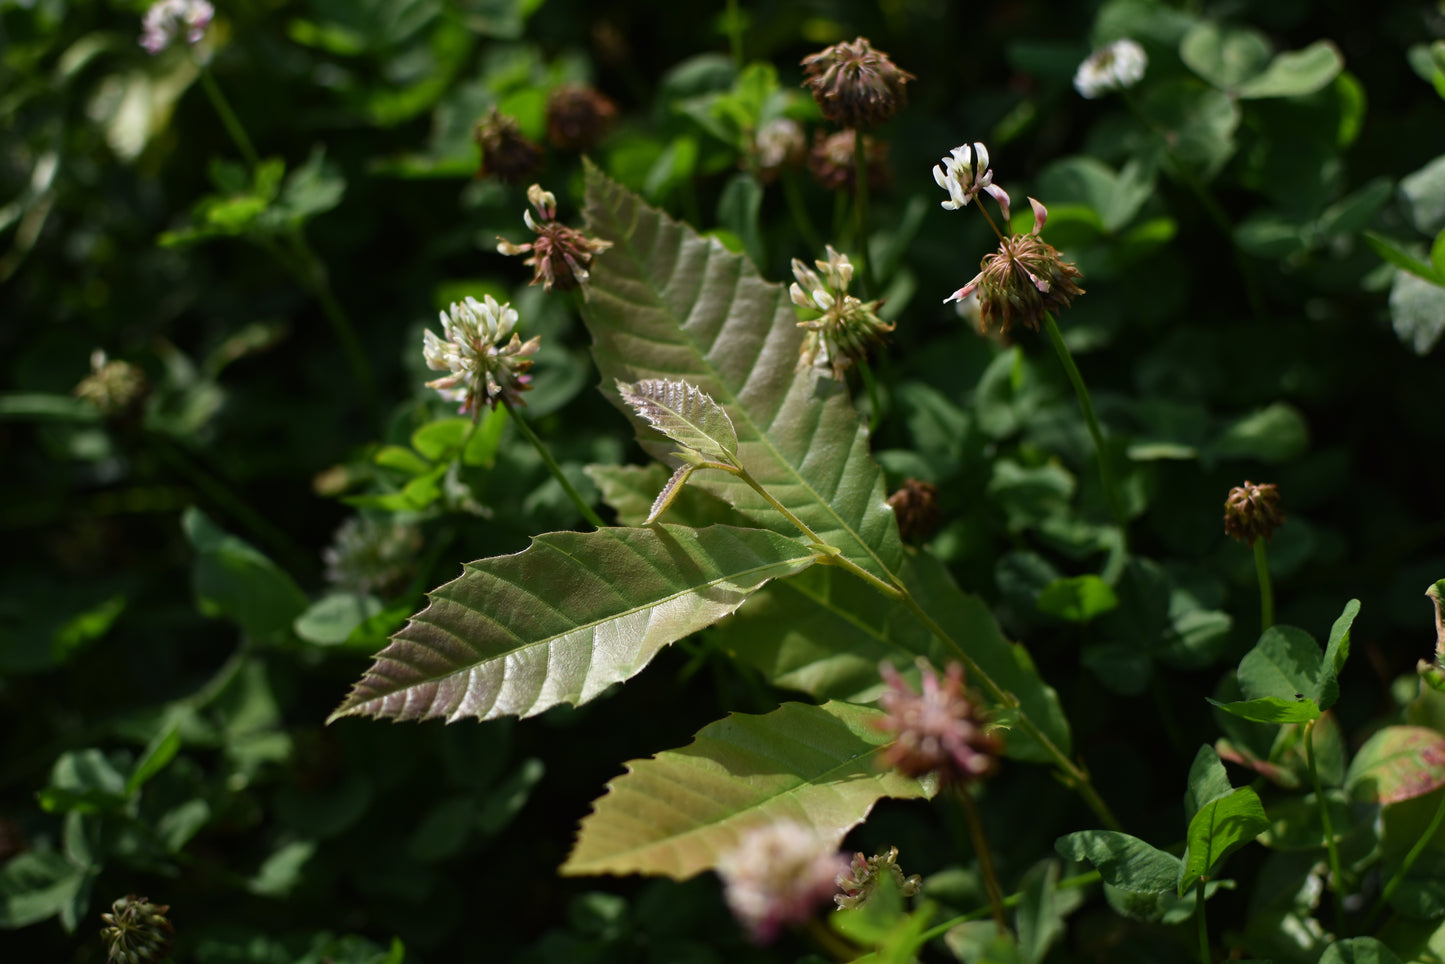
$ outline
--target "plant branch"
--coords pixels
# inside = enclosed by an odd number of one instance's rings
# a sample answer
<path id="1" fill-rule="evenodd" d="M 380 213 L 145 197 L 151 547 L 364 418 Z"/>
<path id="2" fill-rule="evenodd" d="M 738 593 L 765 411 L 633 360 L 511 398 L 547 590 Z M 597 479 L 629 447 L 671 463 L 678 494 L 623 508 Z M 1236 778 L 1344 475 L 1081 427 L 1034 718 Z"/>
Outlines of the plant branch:
<path id="1" fill-rule="evenodd" d="M 999 934 L 1007 934 L 1008 927 L 1000 889 L 987 838 L 977 806 L 965 785 L 954 785 L 952 794 L 958 801 L 965 816 L 975 852 L 978 858 L 992 914 Z"/>
<path id="2" fill-rule="evenodd" d="M 513 421 L 539 454 L 549 471 L 585 519 L 597 529 L 605 528 L 605 523 L 596 512 L 583 498 L 563 472 L 543 441 L 534 432 L 509 399 L 503 398 L 503 402 Z"/>
<path id="3" fill-rule="evenodd" d="M 247 133 L 238 116 L 231 107 L 207 65 L 202 64 L 198 67 L 203 88 L 232 140 L 248 166 L 254 172 L 259 166 L 259 157 Z"/>

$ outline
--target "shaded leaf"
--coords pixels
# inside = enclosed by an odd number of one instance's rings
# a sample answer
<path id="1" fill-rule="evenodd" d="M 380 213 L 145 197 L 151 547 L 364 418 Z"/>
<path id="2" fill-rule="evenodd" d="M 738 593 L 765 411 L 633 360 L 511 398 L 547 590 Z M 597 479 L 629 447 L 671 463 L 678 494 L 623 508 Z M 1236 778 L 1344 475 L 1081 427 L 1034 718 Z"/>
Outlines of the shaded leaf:
<path id="1" fill-rule="evenodd" d="M 53 851 L 29 851 L 10 858 L 0 868 L 0 928 L 11 929 L 28 926 L 60 913 L 77 895 L 88 878 L 85 871 L 71 863 L 66 857 Z"/>
<path id="2" fill-rule="evenodd" d="M 617 388 L 623 399 L 654 428 L 686 449 L 696 453 L 704 459 L 729 464 L 737 453 L 738 441 L 733 424 L 726 411 L 703 391 L 683 381 L 659 379 L 647 379 L 631 385 L 618 381 Z"/>
<path id="3" fill-rule="evenodd" d="M 1107 884 L 1132 892 L 1153 893 L 1174 891 L 1182 865 L 1180 859 L 1127 834 L 1104 830 L 1087 830 L 1064 835 L 1055 842 L 1055 850 L 1064 858 L 1076 861 L 1087 861 L 1093 865 Z"/>
<path id="4" fill-rule="evenodd" d="M 1320 717 L 1320 707 L 1312 699 L 1286 699 L 1278 697 L 1264 697 L 1259 699 L 1226 703 L 1207 698 L 1208 702 L 1222 710 L 1238 717 L 1255 722 L 1280 724 L 1298 722 L 1306 722 Z"/>
<path id="5" fill-rule="evenodd" d="M 1088 574 L 1054 580 L 1040 592 L 1037 602 L 1038 609 L 1071 622 L 1084 623 L 1117 607 L 1119 601 L 1112 588 L 1097 575 Z"/>
<path id="6" fill-rule="evenodd" d="M 1274 58 L 1263 72 L 1239 85 L 1234 92 L 1240 99 L 1254 99 L 1276 97 L 1296 97 L 1314 93 L 1329 85 L 1343 68 L 1343 59 L 1333 43 L 1321 40 L 1301 50 L 1282 53 Z"/>
<path id="7" fill-rule="evenodd" d="M 579 704 L 640 671 L 662 647 L 731 613 L 758 585 L 805 568 L 813 562 L 812 551 L 773 532 L 724 526 L 701 529 L 662 525 L 644 529 L 604 529 L 589 533 L 561 532 L 537 536 L 526 551 L 468 564 L 463 575 L 430 593 L 430 604 L 397 633 L 330 719 L 353 715 L 402 719 L 531 716 L 559 703 Z"/>
<path id="8" fill-rule="evenodd" d="M 1186 820 L 1192 820 L 1203 806 L 1230 793 L 1233 789 L 1218 754 L 1210 747 L 1203 745 L 1197 753 L 1190 770 L 1184 801 Z"/>
<path id="9" fill-rule="evenodd" d="M 587 220 L 591 233 L 615 245 L 595 262 L 582 314 L 593 336 L 593 355 L 605 384 L 659 378 L 684 380 L 724 407 L 737 432 L 737 459 L 772 495 L 848 559 L 888 582 L 902 560 L 902 544 L 886 496 L 883 474 L 868 452 L 868 433 L 853 408 L 846 387 L 811 367 L 797 369 L 803 336 L 785 287 L 763 281 L 749 262 L 642 203 L 639 198 L 589 165 L 587 171 Z M 793 526 L 741 480 L 722 472 L 707 472 L 692 483 L 725 500 L 765 527 L 791 533 Z M 648 431 L 639 434 L 643 447 L 661 460 L 671 448 Z M 608 391 L 609 398 L 631 416 L 622 399 Z"/>
<path id="10" fill-rule="evenodd" d="M 220 529 L 199 509 L 191 507 L 182 514 L 182 528 L 197 553 L 193 568 L 193 582 L 199 608 L 208 616 L 222 617 L 235 621 L 249 636 L 262 637 L 288 630 L 296 617 L 308 607 L 308 599 L 288 574 L 247 542 Z"/>
<path id="11" fill-rule="evenodd" d="M 1065 917 L 1083 902 L 1083 893 L 1075 888 L 1059 890 L 1060 862 L 1050 859 L 1036 865 L 1027 872 L 1020 884 L 1021 899 L 1015 913 L 1015 929 L 1017 933 L 1019 953 L 1024 964 L 1040 964 L 1052 944 L 1064 935 L 1066 928 Z"/>
<path id="12" fill-rule="evenodd" d="M 1373 232 L 1367 231 L 1362 234 L 1366 242 L 1382 259 L 1403 271 L 1434 284 L 1445 284 L 1445 272 L 1415 257 L 1391 240 Z"/>
<path id="13" fill-rule="evenodd" d="M 1202 806 L 1189 822 L 1188 843 L 1180 872 L 1177 891 L 1181 896 L 1194 886 L 1217 876 L 1219 867 L 1227 856 L 1268 829 L 1270 825 L 1258 796 L 1252 788 L 1244 787 Z"/>
<path id="14" fill-rule="evenodd" d="M 1317 699 L 1322 710 L 1328 710 L 1339 697 L 1338 675 L 1348 657 L 1350 649 L 1350 629 L 1360 609 L 1360 600 L 1350 600 L 1332 627 L 1327 644 L 1321 669 L 1320 687 Z"/>
<path id="15" fill-rule="evenodd" d="M 1357 753 L 1346 775 L 1345 788 L 1352 799 L 1382 804 L 1391 804 L 1427 794 L 1445 785 L 1445 736 L 1431 729 L 1418 726 L 1390 726 L 1379 731 L 1369 738 Z"/>
<path id="16" fill-rule="evenodd" d="M 702 729 L 690 745 L 627 764 L 627 772 L 609 783 L 607 792 L 581 824 L 576 844 L 561 872 L 568 875 L 646 873 L 685 879 L 715 866 L 719 857 L 735 848 L 748 830 L 783 818 L 808 825 L 832 847 L 882 799 L 931 797 L 935 786 L 877 768 L 878 757 L 891 738 L 870 725 L 883 714 L 867 707 L 834 702 L 819 706 L 789 703 L 766 715 L 733 714 Z"/>
<path id="17" fill-rule="evenodd" d="M 1402 964 L 1401 959 L 1384 944 L 1375 938 L 1367 937 L 1356 937 L 1335 942 L 1325 949 L 1317 964 Z"/>
<path id="18" fill-rule="evenodd" d="M 1276 625 L 1263 633 L 1254 647 L 1241 661 L 1238 668 L 1238 682 L 1247 701 L 1275 697 L 1288 701 L 1301 697 L 1312 698 L 1318 692 L 1322 653 L 1315 641 L 1309 634 L 1295 627 Z"/>

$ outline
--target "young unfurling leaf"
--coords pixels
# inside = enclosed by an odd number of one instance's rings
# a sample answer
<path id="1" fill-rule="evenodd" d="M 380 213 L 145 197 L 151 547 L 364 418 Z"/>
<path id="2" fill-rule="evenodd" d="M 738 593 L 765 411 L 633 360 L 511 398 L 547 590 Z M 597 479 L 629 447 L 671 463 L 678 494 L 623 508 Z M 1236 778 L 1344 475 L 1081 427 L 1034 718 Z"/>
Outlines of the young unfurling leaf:
<path id="1" fill-rule="evenodd" d="M 676 453 L 688 462 L 711 461 L 735 466 L 738 440 L 732 421 L 722 406 L 700 389 L 680 380 L 649 379 L 630 384 L 618 380 L 617 387 L 624 400 L 654 428 L 684 448 L 684 452 Z"/>

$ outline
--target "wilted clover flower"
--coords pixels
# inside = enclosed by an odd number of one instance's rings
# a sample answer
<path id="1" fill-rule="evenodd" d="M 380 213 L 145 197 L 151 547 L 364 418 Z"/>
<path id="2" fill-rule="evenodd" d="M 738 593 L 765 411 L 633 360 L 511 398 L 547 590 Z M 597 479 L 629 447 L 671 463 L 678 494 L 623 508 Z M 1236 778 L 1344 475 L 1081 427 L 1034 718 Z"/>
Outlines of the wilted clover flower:
<path id="1" fill-rule="evenodd" d="M 855 853 L 848 872 L 837 877 L 836 885 L 843 892 L 833 896 L 838 909 L 855 909 L 866 903 L 876 891 L 885 877 L 890 878 L 905 898 L 915 896 L 921 889 L 922 878 L 918 874 L 906 876 L 896 862 L 899 852 L 897 847 L 890 847 L 887 853 L 868 857 L 859 851 Z"/>
<path id="2" fill-rule="evenodd" d="M 388 596 L 400 591 L 411 576 L 423 543 L 421 532 L 415 526 L 400 522 L 381 523 L 369 516 L 348 517 L 336 531 L 331 544 L 322 551 L 326 580 L 340 590 L 364 594 L 371 593 Z"/>
<path id="3" fill-rule="evenodd" d="M 847 292 L 854 271 L 849 258 L 827 246 L 827 261 L 816 261 L 817 273 L 796 258 L 792 263 L 795 281 L 790 287 L 790 295 L 799 316 L 798 326 L 808 331 L 800 353 L 799 368 L 811 365 L 830 367 L 835 377 L 841 381 L 849 364 L 866 358 L 870 346 L 882 342 L 884 333 L 892 331 L 896 325 L 881 320 L 876 313 L 881 301 L 865 302 Z"/>
<path id="4" fill-rule="evenodd" d="M 1110 91 L 1131 87 L 1143 77 L 1147 66 L 1147 56 L 1143 48 L 1134 41 L 1126 38 L 1118 40 L 1092 53 L 1077 69 L 1073 83 L 1079 94 L 1088 99 L 1095 99 Z"/>
<path id="5" fill-rule="evenodd" d="M 540 216 L 540 221 L 533 218 L 530 211 L 524 211 L 524 220 L 537 237 L 532 243 L 517 245 L 498 237 L 498 251 L 506 256 L 531 252 L 532 256 L 523 263 L 534 268 L 533 285 L 541 283 L 548 292 L 554 287 L 564 290 L 585 286 L 593 257 L 611 247 L 611 242 L 588 238 L 580 232 L 556 221 L 556 200 L 554 195 L 535 184 L 528 188 L 527 197 Z"/>
<path id="6" fill-rule="evenodd" d="M 808 157 L 809 169 L 821 185 L 831 191 L 856 190 L 856 139 L 863 136 L 868 189 L 876 190 L 886 186 L 890 178 L 888 166 L 888 148 L 886 144 L 850 129 L 827 135 L 817 132 Z"/>
<path id="7" fill-rule="evenodd" d="M 906 543 L 919 543 L 925 541 L 937 530 L 940 514 L 937 503 L 938 489 L 931 483 L 910 477 L 904 480 L 901 487 L 890 495 L 887 501 L 894 512 L 901 535 Z"/>
<path id="8" fill-rule="evenodd" d="M 1044 314 L 1058 311 L 1069 306 L 1074 297 L 1084 292 L 1075 282 L 1081 275 L 1075 265 L 1063 261 L 1058 251 L 1038 236 L 1047 218 L 1047 210 L 1041 203 L 1030 197 L 1035 221 L 1032 231 L 1026 234 L 1013 234 L 1001 240 L 998 249 L 982 259 L 980 273 L 966 285 L 945 299 L 945 303 L 960 301 L 976 291 L 979 295 L 981 318 L 985 331 L 996 324 L 1005 335 L 1016 321 L 1036 330 Z"/>
<path id="9" fill-rule="evenodd" d="M 599 142 L 612 126 L 618 111 L 614 102 L 593 88 L 582 85 L 569 84 L 556 88 L 549 94 L 546 107 L 546 119 L 548 139 L 557 149 L 577 151 L 587 150 Z"/>
<path id="10" fill-rule="evenodd" d="M 751 829 L 736 847 L 719 860 L 717 870 L 724 883 L 726 903 L 753 940 L 760 944 L 770 942 L 785 925 L 806 921 L 818 905 L 825 903 L 836 891 L 838 877 L 847 871 L 848 861 L 807 826 L 791 821 L 780 821 Z"/>
<path id="11" fill-rule="evenodd" d="M 888 687 L 879 697 L 879 706 L 886 715 L 874 722 L 877 729 L 896 734 L 895 740 L 886 750 L 882 762 L 908 776 L 917 777 L 937 772 L 944 781 L 964 783 L 988 774 L 995 768 L 998 739 L 985 730 L 978 706 L 965 692 L 963 668 L 957 661 L 950 664 L 942 681 L 929 664 L 920 659 L 921 692 L 915 693 L 891 664 L 880 663 L 880 674 Z"/>
<path id="12" fill-rule="evenodd" d="M 478 177 L 494 176 L 507 183 L 517 183 L 533 176 L 541 169 L 543 152 L 541 147 L 524 136 L 516 120 L 502 113 L 494 104 L 486 116 L 474 127 L 473 138 L 480 148 L 482 156 Z"/>
<path id="13" fill-rule="evenodd" d="M 869 129 L 890 119 L 906 102 L 905 84 L 915 76 L 898 68 L 885 53 L 873 49 L 866 38 L 858 37 L 852 42 L 840 42 L 801 60 L 805 77 L 803 85 L 810 89 L 824 117 L 847 128 L 858 130 Z"/>
<path id="14" fill-rule="evenodd" d="M 949 200 L 941 202 L 941 206 L 948 210 L 956 210 L 968 205 L 981 190 L 993 197 L 998 204 L 1006 222 L 1010 215 L 1010 197 L 1002 188 L 993 183 L 993 172 L 989 165 L 989 156 L 985 145 L 976 141 L 971 147 L 966 144 L 952 149 L 949 156 L 943 158 L 940 164 L 933 167 L 933 175 L 937 184 L 949 193 Z"/>
<path id="15" fill-rule="evenodd" d="M 523 343 L 514 330 L 519 314 L 508 304 L 499 304 L 488 294 L 481 303 L 470 297 L 451 305 L 448 312 L 440 314 L 445 338 L 439 338 L 429 329 L 424 332 L 424 354 L 428 368 L 451 372 L 448 376 L 426 383 L 449 400 L 461 402 L 461 414 L 479 415 L 481 405 L 522 404 L 521 392 L 529 389 L 530 376 L 524 374 L 533 364 L 530 356 L 540 347 L 539 335 Z"/>
<path id="16" fill-rule="evenodd" d="M 111 964 L 135 964 L 164 960 L 169 954 L 174 928 L 165 916 L 170 906 L 150 904 L 145 897 L 130 895 L 114 902 L 110 912 L 101 914 L 101 919 L 107 926 L 100 931 L 108 949 L 107 961 Z"/>
<path id="17" fill-rule="evenodd" d="M 771 182 L 783 168 L 798 167 L 806 157 L 807 145 L 803 128 L 797 122 L 784 116 L 767 122 L 759 128 L 753 140 L 752 156 L 756 173 L 762 181 Z"/>
<path id="18" fill-rule="evenodd" d="M 155 55 L 166 49 L 175 39 L 178 33 L 184 30 L 186 42 L 191 45 L 199 44 L 214 16 L 214 9 L 211 3 L 201 0 L 158 0 L 147 11 L 143 19 L 143 32 L 138 43 L 149 53 Z"/>
<path id="19" fill-rule="evenodd" d="M 1279 491 L 1275 484 L 1254 484 L 1246 480 L 1243 486 L 1231 489 L 1226 499 L 1224 523 L 1226 533 L 1239 542 L 1252 546 L 1257 538 L 1263 537 L 1268 540 L 1285 519 L 1280 507 Z"/>
<path id="20" fill-rule="evenodd" d="M 109 360 L 104 350 L 96 349 L 91 356 L 91 372 L 75 386 L 74 396 L 92 405 L 107 417 L 120 418 L 136 414 L 149 391 L 149 386 L 143 372 L 138 366 L 122 360 Z"/>

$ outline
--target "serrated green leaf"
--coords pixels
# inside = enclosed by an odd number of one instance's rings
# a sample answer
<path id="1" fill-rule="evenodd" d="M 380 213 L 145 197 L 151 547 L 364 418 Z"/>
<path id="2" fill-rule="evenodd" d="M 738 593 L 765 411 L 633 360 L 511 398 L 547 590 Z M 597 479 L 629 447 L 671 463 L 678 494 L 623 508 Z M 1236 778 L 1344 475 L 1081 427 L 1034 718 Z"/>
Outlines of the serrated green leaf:
<path id="1" fill-rule="evenodd" d="M 709 395 L 725 409 L 736 429 L 738 461 L 782 504 L 851 561 L 890 582 L 902 558 L 902 545 L 891 509 L 887 506 L 883 474 L 868 452 L 868 433 L 852 406 L 846 387 L 816 369 L 796 367 L 803 338 L 786 288 L 763 281 L 751 264 L 646 205 L 636 196 L 589 165 L 587 172 L 587 219 L 591 232 L 614 245 L 595 261 L 582 314 L 594 338 L 592 351 L 605 384 L 654 378 L 683 380 Z M 734 506 L 766 528 L 792 533 L 792 525 L 741 480 L 721 472 L 706 472 L 691 481 Z M 643 447 L 661 460 L 671 449 L 649 430 L 639 434 Z M 620 397 L 608 390 L 609 400 L 635 419 Z"/>
<path id="2" fill-rule="evenodd" d="M 1139 893 L 1171 892 L 1175 888 L 1182 863 L 1180 859 L 1127 834 L 1104 830 L 1087 830 L 1064 835 L 1055 842 L 1055 850 L 1065 859 L 1091 862 L 1106 883 L 1124 890 Z"/>
<path id="3" fill-rule="evenodd" d="M 878 767 L 878 757 L 891 738 L 870 725 L 883 715 L 877 710 L 834 701 L 823 706 L 789 703 L 766 715 L 733 714 L 702 729 L 690 745 L 626 764 L 627 772 L 609 783 L 607 792 L 581 824 L 576 845 L 561 871 L 567 875 L 645 873 L 685 879 L 715 866 L 720 856 L 735 848 L 748 829 L 785 819 L 806 824 L 832 847 L 854 826 L 861 822 L 879 799 L 932 797 L 936 787 Z"/>
<path id="4" fill-rule="evenodd" d="M 646 529 L 605 528 L 591 533 L 561 532 L 537 536 L 526 551 L 470 563 L 462 576 L 429 593 L 430 604 L 397 633 L 330 719 L 356 715 L 403 720 L 533 715 L 560 703 L 579 704 L 641 671 L 660 649 L 735 610 L 751 592 L 772 578 L 791 575 L 813 564 L 812 550 L 772 532 L 724 526 L 696 530 L 662 524 Z"/>
<path id="5" fill-rule="evenodd" d="M 603 502 L 615 512 L 619 525 L 640 526 L 648 516 L 656 497 L 670 477 L 670 469 L 662 463 L 652 462 L 645 466 L 629 465 L 588 465 L 583 470 L 600 491 Z M 743 520 L 731 507 L 693 485 L 680 491 L 668 511 L 669 521 L 698 528 L 717 523 L 737 524 Z"/>
<path id="6" fill-rule="evenodd" d="M 1255 722 L 1279 724 L 1310 721 L 1320 717 L 1320 707 L 1311 699 L 1286 699 L 1278 697 L 1265 697 L 1252 700 L 1223 703 L 1210 698 L 1206 698 L 1211 704 L 1232 715 Z"/>
<path id="7" fill-rule="evenodd" d="M 630 384 L 618 381 L 617 388 L 623 399 L 655 429 L 686 449 L 697 453 L 707 460 L 730 464 L 737 454 L 738 440 L 733 424 L 725 409 L 703 391 L 681 380 L 649 379 Z"/>
<path id="8" fill-rule="evenodd" d="M 1195 886 L 1217 876 L 1219 867 L 1227 856 L 1267 830 L 1270 825 L 1258 796 L 1252 788 L 1244 787 L 1202 806 L 1189 822 L 1188 842 L 1176 890 L 1180 896 Z"/>
<path id="9" fill-rule="evenodd" d="M 1345 788 L 1352 799 L 1382 804 L 1396 803 L 1427 794 L 1445 785 L 1445 735 L 1422 726 L 1391 726 L 1378 731 L 1359 749 L 1346 774 Z"/>

